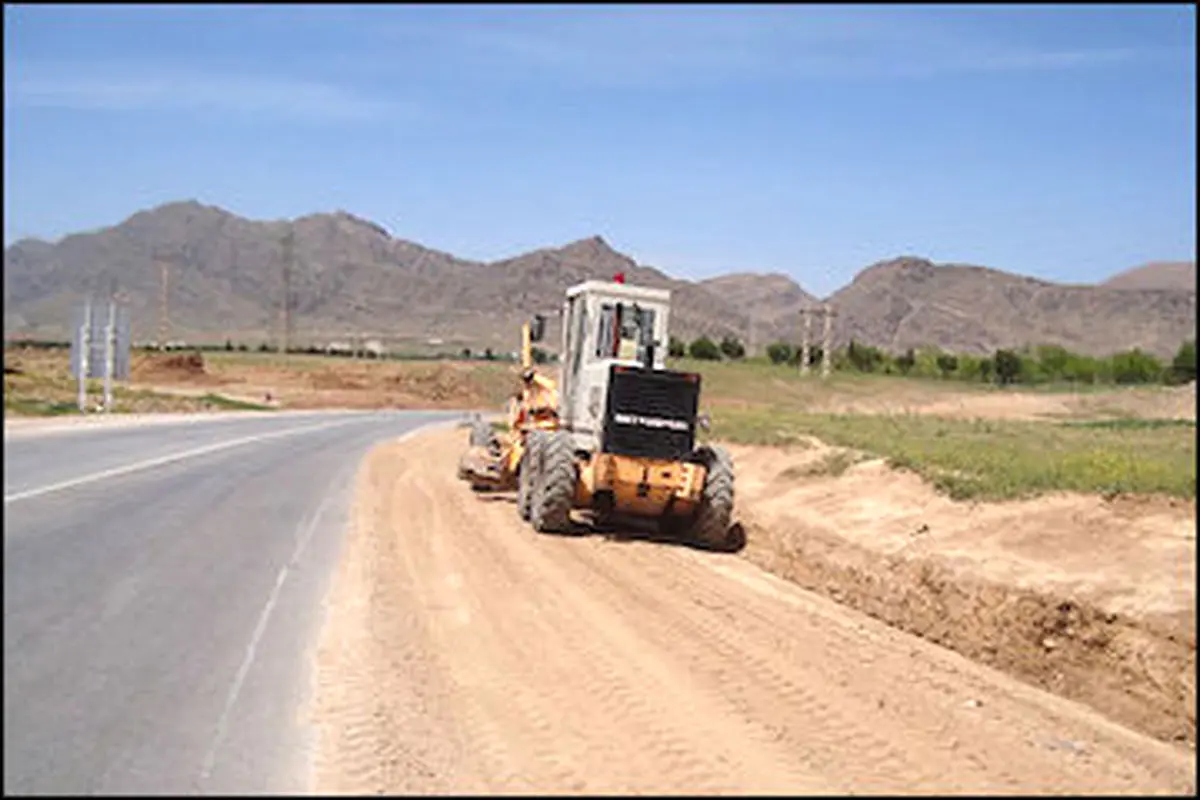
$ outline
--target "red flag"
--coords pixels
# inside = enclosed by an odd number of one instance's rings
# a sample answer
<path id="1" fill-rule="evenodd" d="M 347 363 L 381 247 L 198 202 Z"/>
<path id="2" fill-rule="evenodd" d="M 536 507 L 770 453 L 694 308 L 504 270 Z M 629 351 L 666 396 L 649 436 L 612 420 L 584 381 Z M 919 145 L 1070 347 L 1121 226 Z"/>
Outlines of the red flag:
<path id="1" fill-rule="evenodd" d="M 614 275 L 613 279 L 616 283 L 623 284 L 625 283 L 625 272 L 619 272 Z"/>

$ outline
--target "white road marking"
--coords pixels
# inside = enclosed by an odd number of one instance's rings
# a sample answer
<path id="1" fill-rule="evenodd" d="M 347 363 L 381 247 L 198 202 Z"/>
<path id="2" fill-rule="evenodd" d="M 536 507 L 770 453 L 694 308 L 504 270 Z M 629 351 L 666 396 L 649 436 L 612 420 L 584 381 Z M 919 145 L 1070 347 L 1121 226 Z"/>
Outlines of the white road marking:
<path id="1" fill-rule="evenodd" d="M 355 422 L 363 421 L 366 417 L 357 417 L 347 420 L 342 420 L 269 433 L 243 437 L 126 465 L 83 476 L 58 483 L 5 495 L 4 502 L 6 506 L 11 503 L 86 484 L 184 460 L 222 450 L 281 437 L 330 428 Z"/>
<path id="2" fill-rule="evenodd" d="M 344 494 L 352 481 L 343 479 L 336 482 L 344 487 L 339 491 L 327 494 L 307 523 L 302 528 L 302 533 L 291 555 L 278 572 L 276 581 L 261 612 L 247 647 L 246 653 L 236 674 L 217 724 L 217 728 L 209 749 L 202 763 L 199 781 L 206 781 L 214 768 L 217 753 L 225 737 L 230 717 L 248 675 L 255 661 L 258 647 L 265 633 L 272 613 L 277 604 L 283 587 L 292 569 L 297 566 L 331 500 Z M 456 421 L 439 423 L 428 423 L 403 434 L 394 441 L 399 442 L 407 440 L 421 433 L 452 426 Z"/>
<path id="3" fill-rule="evenodd" d="M 216 732 L 201 767 L 200 780 L 207 780 L 215 763 L 216 754 L 224 738 L 231 713 L 239 696 L 246 678 L 255 660 L 258 647 L 291 569 L 297 564 L 330 502 L 339 493 L 328 493 L 306 524 L 291 555 L 278 572 L 276 581 L 261 612 L 256 626 L 248 643 L 246 653 L 235 677 L 218 721 Z"/>

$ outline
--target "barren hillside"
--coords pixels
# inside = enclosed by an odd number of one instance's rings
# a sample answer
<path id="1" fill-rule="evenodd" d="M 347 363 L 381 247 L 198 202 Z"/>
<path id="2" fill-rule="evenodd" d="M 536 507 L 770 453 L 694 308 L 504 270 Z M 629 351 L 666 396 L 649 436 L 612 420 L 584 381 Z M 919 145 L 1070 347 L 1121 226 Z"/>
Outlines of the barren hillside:
<path id="1" fill-rule="evenodd" d="M 1158 289 L 1196 291 L 1196 264 L 1193 260 L 1183 262 L 1154 262 L 1122 272 L 1105 281 L 1102 286 L 1115 289 Z"/>
<path id="2" fill-rule="evenodd" d="M 1059 344 L 1081 353 L 1106 354 L 1136 346 L 1164 357 L 1173 354 L 1183 340 L 1195 335 L 1195 291 L 1155 289 L 1116 290 L 1104 287 L 1063 285 L 977 266 L 937 265 L 924 259 L 908 257 L 877 263 L 858 274 L 852 283 L 830 298 L 840 313 L 834 325 L 836 342 L 843 343 L 852 338 L 896 351 L 928 344 L 954 344 L 954 350 L 986 353 L 996 348 L 1031 343 Z"/>
<path id="3" fill-rule="evenodd" d="M 137 213 L 117 226 L 69 236 L 54 244 L 37 240 L 21 240 L 5 250 L 5 331 L 63 337 L 71 306 L 86 292 L 103 295 L 115 278 L 130 300 L 136 339 L 153 339 L 158 332 L 162 265 L 167 265 L 171 334 L 177 338 L 207 334 L 270 338 L 279 326 L 284 286 L 284 238 L 290 227 L 294 235 L 291 287 L 294 341 L 319 341 L 356 331 L 417 340 L 435 337 L 471 346 L 511 346 L 518 321 L 531 312 L 558 309 L 565 286 L 587 278 L 608 279 L 623 269 L 632 282 L 672 288 L 676 293 L 675 332 L 687 336 L 736 332 L 746 325 L 743 312 L 689 282 L 676 280 L 614 251 L 599 236 L 491 263 L 468 261 L 394 237 L 377 225 L 344 212 L 308 215 L 293 221 L 254 222 L 198 202 L 182 202 Z M 557 327 L 551 322 L 550 341 L 557 337 Z"/>
<path id="4" fill-rule="evenodd" d="M 755 322 L 765 331 L 778 328 L 782 333 L 794 329 L 799 311 L 820 303 L 817 298 L 805 291 L 790 277 L 780 274 L 735 273 L 705 280 L 700 283 L 703 288 L 740 308 L 755 309 Z"/>
<path id="5" fill-rule="evenodd" d="M 584 279 L 608 279 L 623 271 L 631 283 L 670 288 L 673 293 L 672 334 L 684 338 L 732 333 L 754 345 L 799 335 L 797 310 L 815 299 L 785 275 L 734 274 L 697 282 L 672 277 L 614 250 L 599 236 L 488 263 L 466 260 L 392 236 L 379 225 L 345 212 L 313 214 L 290 221 L 254 221 L 189 200 L 143 211 L 112 227 L 71 235 L 53 243 L 26 238 L 5 249 L 5 333 L 64 339 L 71 308 L 86 292 L 102 297 L 116 281 L 132 309 L 135 340 L 154 340 L 159 330 L 162 267 L 167 266 L 170 336 L 195 341 L 275 341 L 284 297 L 284 234 L 293 233 L 291 282 L 293 343 L 323 343 L 352 334 L 376 335 L 394 344 L 441 340 L 441 347 L 513 349 L 518 322 L 532 312 L 558 309 L 565 287 Z M 1063 286 L 981 267 L 936 265 L 922 259 L 904 258 L 872 265 L 831 298 L 840 312 L 834 335 L 894 349 L 931 343 L 953 350 L 980 350 L 1052 341 L 1095 354 L 1136 345 L 1166 356 L 1194 331 L 1195 290 Z M 547 342 L 553 347 L 560 332 L 552 317 Z"/>

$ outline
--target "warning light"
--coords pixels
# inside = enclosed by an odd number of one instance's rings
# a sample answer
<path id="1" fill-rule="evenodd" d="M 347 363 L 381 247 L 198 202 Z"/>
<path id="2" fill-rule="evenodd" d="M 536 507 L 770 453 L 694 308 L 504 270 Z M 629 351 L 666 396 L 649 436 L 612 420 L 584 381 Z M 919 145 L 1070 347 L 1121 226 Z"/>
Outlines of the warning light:
<path id="1" fill-rule="evenodd" d="M 617 272 L 613 277 L 614 282 L 621 284 L 625 283 L 625 272 Z"/>

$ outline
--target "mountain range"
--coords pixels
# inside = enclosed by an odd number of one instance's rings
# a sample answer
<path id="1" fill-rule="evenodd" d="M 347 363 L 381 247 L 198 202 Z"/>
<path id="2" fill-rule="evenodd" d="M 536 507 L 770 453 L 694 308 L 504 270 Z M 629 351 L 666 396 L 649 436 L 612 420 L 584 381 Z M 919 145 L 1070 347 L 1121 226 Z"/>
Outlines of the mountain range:
<path id="1" fill-rule="evenodd" d="M 67 339 L 71 309 L 86 295 L 105 298 L 114 286 L 130 310 L 137 342 L 158 339 L 165 277 L 169 338 L 193 341 L 278 341 L 285 282 L 291 287 L 291 342 L 314 345 L 353 335 L 375 336 L 398 345 L 433 342 L 443 349 L 464 347 L 512 350 L 518 324 L 532 312 L 557 310 L 567 287 L 587 278 L 607 280 L 622 271 L 629 283 L 672 290 L 672 333 L 680 338 L 738 336 L 754 350 L 777 339 L 799 340 L 801 310 L 827 302 L 837 311 L 832 326 L 835 345 L 855 340 L 896 351 L 929 344 L 967 353 L 1034 343 L 1057 343 L 1082 353 L 1105 354 L 1135 346 L 1166 357 L 1195 332 L 1196 262 L 1159 262 L 1136 267 L 1095 285 L 1060 284 L 980 266 L 935 263 L 908 255 L 869 265 L 829 298 L 815 298 L 787 275 L 739 273 L 698 281 L 678 279 L 615 250 L 598 236 L 493 262 L 472 261 L 391 236 L 382 226 L 343 211 L 314 214 L 287 221 L 254 221 L 192 200 L 146 209 L 111 227 L 69 235 L 56 242 L 25 238 L 4 249 L 5 336 Z M 555 347 L 559 333 L 551 317 L 546 342 Z M 814 320 L 812 336 L 820 338 L 820 320 Z"/>

